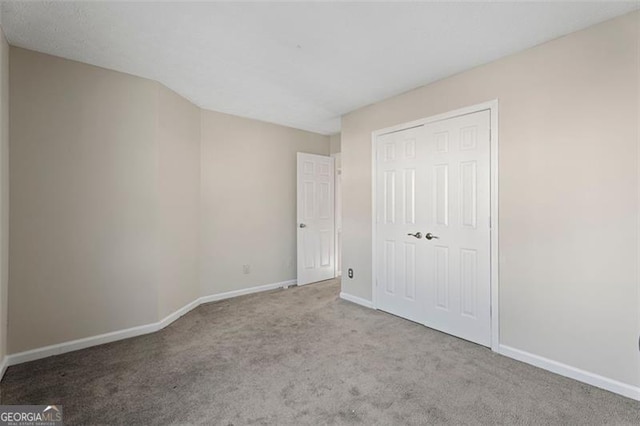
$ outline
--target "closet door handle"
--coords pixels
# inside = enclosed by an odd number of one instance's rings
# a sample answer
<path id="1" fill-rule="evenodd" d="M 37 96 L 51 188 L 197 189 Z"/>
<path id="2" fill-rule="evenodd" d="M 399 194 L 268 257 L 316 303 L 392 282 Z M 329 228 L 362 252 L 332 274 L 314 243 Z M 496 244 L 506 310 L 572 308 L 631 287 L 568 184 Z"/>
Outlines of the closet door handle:
<path id="1" fill-rule="evenodd" d="M 429 240 L 435 239 L 439 239 L 439 237 L 434 235 L 431 233 L 427 233 L 425 236 L 426 239 Z"/>
<path id="2" fill-rule="evenodd" d="M 422 237 L 422 236 L 421 232 L 418 232 L 414 234 L 410 233 L 406 235 L 411 236 L 412 236 L 418 239 L 421 239 Z"/>

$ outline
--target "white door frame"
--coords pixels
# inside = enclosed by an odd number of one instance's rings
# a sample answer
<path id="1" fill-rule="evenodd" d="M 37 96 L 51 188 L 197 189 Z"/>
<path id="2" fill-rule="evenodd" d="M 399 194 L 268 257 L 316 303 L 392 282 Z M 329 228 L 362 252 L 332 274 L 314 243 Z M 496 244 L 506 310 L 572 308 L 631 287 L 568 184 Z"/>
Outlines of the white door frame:
<path id="1" fill-rule="evenodd" d="M 334 219 L 334 230 L 335 246 L 334 259 L 335 269 L 334 276 L 338 277 L 342 275 L 341 267 L 342 265 L 342 246 L 341 242 L 342 222 L 342 189 L 341 172 L 342 174 L 341 152 L 330 154 L 330 156 L 334 158 L 334 212 L 335 210 Z M 340 233 L 338 233 L 338 218 L 340 221 Z M 338 211 L 338 206 L 340 206 L 340 211 Z"/>
<path id="2" fill-rule="evenodd" d="M 499 240 L 499 224 L 498 215 L 499 211 L 498 186 L 498 99 L 486 102 L 413 121 L 389 127 L 372 132 L 371 144 L 372 148 L 372 257 L 372 300 L 373 308 L 377 309 L 377 301 L 376 288 L 377 284 L 376 261 L 376 219 L 377 215 L 376 208 L 376 170 L 377 148 L 376 139 L 382 135 L 424 125 L 431 123 L 486 110 L 490 110 L 490 227 L 490 260 L 491 304 L 491 351 L 499 351 L 500 336 L 499 335 L 499 252 L 498 248 Z"/>

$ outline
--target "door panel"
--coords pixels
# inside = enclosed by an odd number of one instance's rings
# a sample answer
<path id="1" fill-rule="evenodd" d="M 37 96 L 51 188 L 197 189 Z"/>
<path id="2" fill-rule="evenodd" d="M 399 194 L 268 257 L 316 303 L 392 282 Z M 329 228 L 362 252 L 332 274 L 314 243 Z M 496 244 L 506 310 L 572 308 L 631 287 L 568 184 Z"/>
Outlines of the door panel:
<path id="1" fill-rule="evenodd" d="M 485 345 L 490 345 L 490 164 L 490 111 L 482 111 L 380 136 L 376 139 L 376 253 L 376 304 L 378 308 L 453 335 Z M 423 238 L 419 239 L 409 235 L 420 231 Z M 430 233 L 435 237 L 430 240 L 423 237 Z"/>
<path id="2" fill-rule="evenodd" d="M 424 274 L 423 267 L 424 247 L 419 240 L 407 234 L 419 232 L 424 223 L 420 223 L 420 217 L 424 218 L 425 198 L 418 195 L 421 188 L 426 185 L 425 174 L 420 172 L 418 159 L 423 155 L 424 144 L 420 144 L 422 128 L 415 128 L 378 137 L 377 186 L 380 190 L 377 196 L 377 250 L 378 256 L 377 269 L 377 304 L 380 309 L 417 322 L 421 322 L 424 287 L 420 285 L 420 279 Z"/>
<path id="3" fill-rule="evenodd" d="M 433 217 L 429 219 L 426 230 L 439 238 L 426 242 L 426 263 L 430 271 L 425 280 L 429 288 L 425 306 L 424 325 L 488 346 L 491 340 L 490 302 L 490 111 L 483 111 L 425 125 L 426 168 L 436 170 L 428 198 L 433 207 Z"/>
<path id="4" fill-rule="evenodd" d="M 405 292 L 404 297 L 410 300 L 415 300 L 416 294 L 416 243 L 404 242 L 405 274 Z"/>
<path id="5" fill-rule="evenodd" d="M 434 275 L 436 295 L 435 298 L 435 304 L 437 308 L 447 311 L 449 310 L 449 252 L 447 247 L 436 245 L 434 248 Z"/>
<path id="6" fill-rule="evenodd" d="M 297 165 L 297 267 L 298 285 L 302 285 L 333 278 L 335 271 L 335 238 L 334 223 L 335 219 L 334 200 L 334 159 L 330 157 L 302 153 L 298 153 Z"/>

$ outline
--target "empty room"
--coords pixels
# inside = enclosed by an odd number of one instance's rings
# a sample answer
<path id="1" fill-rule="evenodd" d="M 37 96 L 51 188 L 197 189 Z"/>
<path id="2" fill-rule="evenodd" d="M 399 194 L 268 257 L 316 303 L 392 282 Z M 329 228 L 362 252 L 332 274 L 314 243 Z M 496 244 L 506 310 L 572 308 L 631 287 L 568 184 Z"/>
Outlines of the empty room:
<path id="1" fill-rule="evenodd" d="M 0 425 L 250 425 L 378 424 L 383 425 L 640 425 L 640 1 L 426 2 L 0 1 Z"/>

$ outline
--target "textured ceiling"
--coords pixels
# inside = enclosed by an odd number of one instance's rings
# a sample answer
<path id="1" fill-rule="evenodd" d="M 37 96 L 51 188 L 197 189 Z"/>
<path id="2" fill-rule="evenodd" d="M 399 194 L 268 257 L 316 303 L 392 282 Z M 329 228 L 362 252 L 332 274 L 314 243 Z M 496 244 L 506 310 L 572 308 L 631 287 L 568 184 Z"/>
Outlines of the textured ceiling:
<path id="1" fill-rule="evenodd" d="M 7 2 L 2 3 L 2 25 L 10 44 L 156 80 L 205 108 L 326 134 L 340 131 L 340 116 L 357 108 L 510 54 L 638 8 L 639 2 L 456 3 L 313 3 L 109 2 Z"/>

